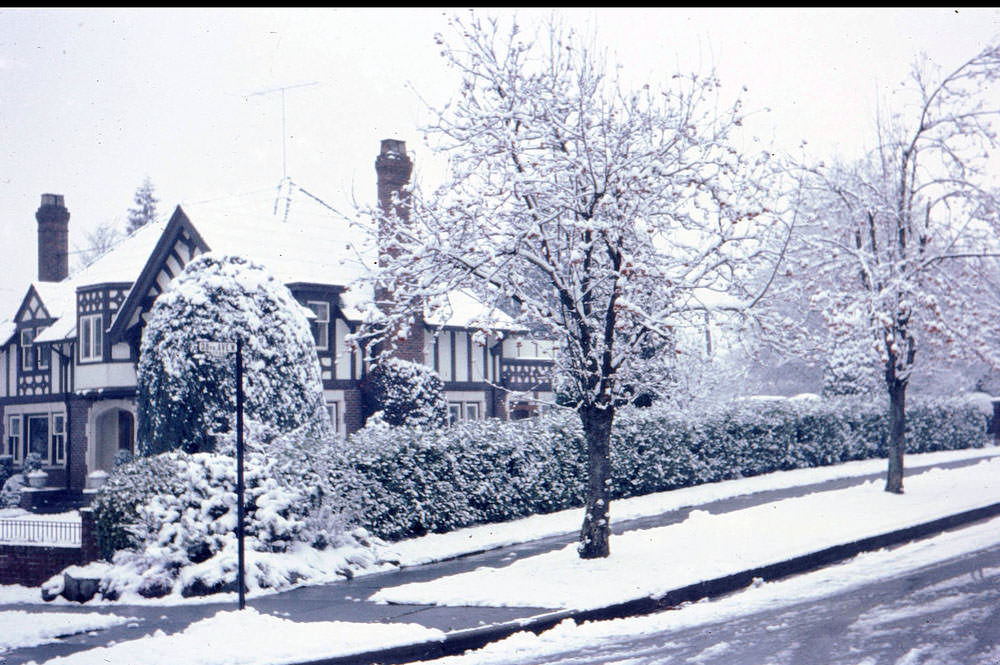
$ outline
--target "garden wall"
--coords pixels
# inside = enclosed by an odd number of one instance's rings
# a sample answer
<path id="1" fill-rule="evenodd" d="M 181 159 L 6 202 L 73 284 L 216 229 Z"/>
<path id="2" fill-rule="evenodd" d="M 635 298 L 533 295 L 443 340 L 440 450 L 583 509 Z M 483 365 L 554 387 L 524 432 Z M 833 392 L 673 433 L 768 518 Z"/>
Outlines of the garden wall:
<path id="1" fill-rule="evenodd" d="M 39 586 L 51 577 L 69 566 L 86 564 L 99 558 L 95 534 L 93 513 L 84 509 L 81 513 L 81 545 L 44 545 L 0 543 L 0 584 L 18 584 L 28 586 Z"/>

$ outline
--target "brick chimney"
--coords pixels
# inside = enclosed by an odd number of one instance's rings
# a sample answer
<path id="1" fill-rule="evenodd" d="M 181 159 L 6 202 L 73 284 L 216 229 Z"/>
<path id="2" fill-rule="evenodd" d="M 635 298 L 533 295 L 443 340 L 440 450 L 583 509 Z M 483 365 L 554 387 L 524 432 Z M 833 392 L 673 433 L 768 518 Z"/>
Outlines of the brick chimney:
<path id="1" fill-rule="evenodd" d="M 61 194 L 41 194 L 41 204 L 35 215 L 38 225 L 38 281 L 57 282 L 68 277 L 68 225 L 70 214 L 64 203 L 64 198 Z"/>
<path id="2" fill-rule="evenodd" d="M 381 142 L 381 150 L 375 161 L 379 207 L 382 216 L 380 220 L 378 239 L 379 243 L 380 265 L 383 264 L 383 254 L 398 255 L 398 250 L 392 244 L 395 223 L 406 224 L 409 220 L 409 191 L 403 189 L 408 184 L 413 167 L 412 161 L 407 155 L 404 141 L 384 138 Z"/>
<path id="3" fill-rule="evenodd" d="M 380 217 L 378 236 L 379 265 L 384 265 L 387 258 L 399 256 L 399 249 L 395 246 L 393 238 L 396 225 L 406 225 L 410 220 L 410 192 L 406 189 L 414 166 L 407 154 L 404 140 L 384 139 L 375 162 Z M 424 321 L 422 311 L 417 311 L 407 336 L 401 340 L 397 335 L 392 342 L 396 347 L 394 355 L 402 359 L 417 362 L 424 362 Z M 376 289 L 376 300 L 387 308 L 394 295 L 384 289 Z"/>

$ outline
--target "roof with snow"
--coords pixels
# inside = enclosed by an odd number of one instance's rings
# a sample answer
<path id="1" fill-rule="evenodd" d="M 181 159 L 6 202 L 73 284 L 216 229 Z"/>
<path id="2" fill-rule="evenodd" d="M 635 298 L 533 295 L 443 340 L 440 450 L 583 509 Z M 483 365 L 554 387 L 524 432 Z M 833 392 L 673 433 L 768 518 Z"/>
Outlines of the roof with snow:
<path id="1" fill-rule="evenodd" d="M 76 336 L 76 290 L 81 287 L 110 283 L 129 284 L 133 282 L 147 261 L 152 250 L 164 230 L 166 223 L 158 222 L 143 226 L 119 242 L 110 250 L 84 269 L 59 282 L 33 282 L 32 286 L 37 291 L 45 306 L 56 322 L 39 334 L 35 341 L 40 343 L 65 340 Z"/>
<path id="2" fill-rule="evenodd" d="M 76 293 L 78 289 L 105 284 L 131 285 L 128 295 L 112 322 L 111 331 L 113 336 L 133 325 L 147 295 L 155 296 L 162 288 L 162 273 L 178 242 L 186 242 L 191 253 L 210 251 L 244 256 L 262 265 L 285 284 L 314 284 L 342 288 L 342 312 L 351 320 L 363 320 L 364 304 L 373 300 L 370 284 L 353 284 L 377 263 L 371 235 L 346 223 L 334 221 L 283 222 L 277 218 L 251 218 L 236 213 L 201 211 L 193 220 L 178 206 L 169 221 L 152 223 L 138 229 L 89 266 L 60 282 L 34 282 L 30 288 L 34 288 L 49 314 L 57 320 L 38 335 L 36 342 L 53 342 L 71 339 L 76 336 Z M 501 310 L 489 307 L 467 292 L 455 291 L 448 295 L 449 306 L 436 313 L 427 312 L 425 318 L 429 325 L 468 328 L 484 328 L 514 331 L 523 329 Z M 12 321 L 0 325 L 0 343 L 6 344 L 15 331 Z"/>

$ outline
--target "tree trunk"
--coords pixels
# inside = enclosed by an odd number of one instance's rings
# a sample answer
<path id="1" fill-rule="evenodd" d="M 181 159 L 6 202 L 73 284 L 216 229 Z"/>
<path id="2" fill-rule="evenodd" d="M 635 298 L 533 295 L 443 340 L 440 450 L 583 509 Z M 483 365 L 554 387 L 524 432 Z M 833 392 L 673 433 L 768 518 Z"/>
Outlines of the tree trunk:
<path id="1" fill-rule="evenodd" d="M 899 494 L 903 494 L 903 462 L 905 447 L 905 397 L 907 382 L 894 379 L 888 382 L 890 402 L 889 411 L 888 469 L 885 491 Z"/>
<path id="2" fill-rule="evenodd" d="M 610 536 L 609 509 L 611 464 L 610 463 L 610 437 L 615 408 L 610 406 L 603 408 L 595 406 L 586 406 L 579 410 L 587 446 L 588 460 L 588 491 L 586 501 L 586 510 L 580 535 L 579 552 L 581 559 L 607 558 L 610 553 L 609 540 Z"/>

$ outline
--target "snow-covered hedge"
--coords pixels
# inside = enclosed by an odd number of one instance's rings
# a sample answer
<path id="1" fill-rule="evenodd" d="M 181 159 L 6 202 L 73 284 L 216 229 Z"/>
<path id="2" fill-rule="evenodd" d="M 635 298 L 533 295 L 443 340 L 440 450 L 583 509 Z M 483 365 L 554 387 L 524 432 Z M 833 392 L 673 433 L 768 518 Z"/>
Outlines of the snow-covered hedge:
<path id="1" fill-rule="evenodd" d="M 376 564 L 376 551 L 363 528 L 389 541 L 477 524 L 496 522 L 583 505 L 586 478 L 585 445 L 578 417 L 565 411 L 512 423 L 487 418 L 440 429 L 391 427 L 383 422 L 360 430 L 349 441 L 313 440 L 306 427 L 280 435 L 254 424 L 249 427 L 245 477 L 249 589 L 280 588 Z M 620 498 L 785 469 L 818 466 L 884 455 L 887 414 L 880 404 L 848 399 L 833 401 L 749 401 L 695 415 L 678 413 L 662 406 L 620 409 L 612 435 L 612 497 Z M 115 562 L 100 588 L 106 598 L 126 595 L 201 594 L 235 589 L 235 469 L 230 432 L 213 453 L 170 452 L 132 460 L 114 471 L 94 503 L 101 548 Z M 984 446 L 986 440 L 984 414 L 963 402 L 910 403 L 908 453 Z"/>
<path id="2" fill-rule="evenodd" d="M 382 538 L 393 540 L 435 532 L 445 532 L 473 524 L 495 522 L 582 505 L 586 480 L 585 449 L 578 417 L 566 412 L 518 422 L 472 421 L 436 432 L 366 427 L 349 440 L 348 453 L 360 484 L 356 498 L 360 523 Z M 885 455 L 886 408 L 870 401 L 843 399 L 832 401 L 800 401 L 744 402 L 697 415 L 685 415 L 660 407 L 619 410 L 612 435 L 613 498 L 621 498 L 780 470 L 818 466 Z M 908 410 L 908 453 L 984 446 L 986 442 L 984 415 L 962 402 L 912 402 Z"/>
<path id="3" fill-rule="evenodd" d="M 584 475 L 582 432 L 577 418 L 561 416 L 509 422 L 492 419 L 464 422 L 439 430 L 379 427 L 365 427 L 351 438 L 346 449 L 360 486 L 356 495 L 358 519 L 374 533 L 393 539 L 453 530 L 474 523 L 502 521 L 538 513 L 550 512 L 581 502 L 583 495 L 580 480 Z"/>

